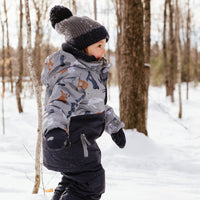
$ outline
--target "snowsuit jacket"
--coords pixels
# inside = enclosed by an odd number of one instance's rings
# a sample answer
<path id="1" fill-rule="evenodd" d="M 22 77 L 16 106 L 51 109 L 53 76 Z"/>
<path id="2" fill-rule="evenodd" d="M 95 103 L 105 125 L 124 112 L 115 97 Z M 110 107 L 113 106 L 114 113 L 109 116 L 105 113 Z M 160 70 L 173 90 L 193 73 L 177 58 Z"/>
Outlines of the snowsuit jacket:
<path id="1" fill-rule="evenodd" d="M 118 132 L 125 125 L 120 120 L 111 107 L 106 104 L 107 98 L 107 90 L 106 85 L 108 73 L 110 66 L 104 58 L 100 61 L 87 62 L 74 56 L 70 53 L 61 50 L 46 58 L 44 68 L 42 74 L 42 83 L 46 86 L 45 105 L 45 109 L 43 117 L 43 164 L 49 169 L 62 172 L 82 170 L 88 170 L 89 167 L 96 166 L 100 163 L 101 157 L 100 151 L 95 140 L 101 135 L 104 130 L 110 134 Z M 71 142 L 70 148 L 64 148 L 56 150 L 49 149 L 45 139 L 45 135 L 54 128 L 60 128 L 66 130 L 69 134 L 69 138 Z"/>

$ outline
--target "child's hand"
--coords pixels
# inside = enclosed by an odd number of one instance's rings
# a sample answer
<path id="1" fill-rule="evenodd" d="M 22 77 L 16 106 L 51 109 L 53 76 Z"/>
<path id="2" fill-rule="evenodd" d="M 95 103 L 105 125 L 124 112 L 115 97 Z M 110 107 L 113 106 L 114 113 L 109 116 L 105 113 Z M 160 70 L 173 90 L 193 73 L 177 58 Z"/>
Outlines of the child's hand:
<path id="1" fill-rule="evenodd" d="M 54 149 L 59 149 L 63 147 L 69 147 L 70 145 L 69 138 L 65 130 L 58 128 L 56 128 L 51 130 L 47 133 L 46 138 L 47 144 L 49 148 Z"/>
<path id="2" fill-rule="evenodd" d="M 124 148 L 124 147 L 126 143 L 126 139 L 123 129 L 121 129 L 116 133 L 111 134 L 112 139 L 120 148 Z"/>

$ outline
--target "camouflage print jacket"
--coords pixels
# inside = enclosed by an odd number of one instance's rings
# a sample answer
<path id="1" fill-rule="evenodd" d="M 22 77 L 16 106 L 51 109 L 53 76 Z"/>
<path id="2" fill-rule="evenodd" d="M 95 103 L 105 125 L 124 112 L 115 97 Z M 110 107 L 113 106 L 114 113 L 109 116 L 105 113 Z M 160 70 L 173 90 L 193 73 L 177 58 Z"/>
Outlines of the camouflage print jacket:
<path id="1" fill-rule="evenodd" d="M 87 62 L 83 60 L 79 59 L 75 57 L 71 54 L 62 50 L 61 50 L 46 58 L 44 68 L 42 74 L 42 82 L 46 87 L 45 105 L 45 109 L 43 117 L 43 134 L 47 133 L 50 129 L 59 128 L 69 131 L 70 121 L 72 117 L 77 116 L 87 115 L 101 113 L 105 112 L 105 131 L 111 134 L 116 132 L 125 126 L 120 120 L 118 116 L 114 113 L 113 109 L 106 104 L 106 85 L 107 77 L 110 66 L 104 58 L 100 61 Z"/>

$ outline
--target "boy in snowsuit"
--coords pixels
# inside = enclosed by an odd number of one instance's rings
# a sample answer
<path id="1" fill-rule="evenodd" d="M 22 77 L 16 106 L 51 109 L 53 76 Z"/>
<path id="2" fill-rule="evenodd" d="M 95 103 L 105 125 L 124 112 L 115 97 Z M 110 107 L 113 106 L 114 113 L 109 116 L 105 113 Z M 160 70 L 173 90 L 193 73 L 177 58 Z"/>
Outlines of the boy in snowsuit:
<path id="1" fill-rule="evenodd" d="M 104 130 L 110 134 L 114 142 L 122 149 L 125 145 L 126 141 L 123 129 L 124 125 L 114 113 L 112 108 L 107 105 L 107 89 L 106 85 L 108 73 L 110 66 L 103 57 L 105 53 L 105 44 L 109 38 L 108 33 L 104 26 L 93 20 L 87 17 L 74 17 L 68 8 L 61 6 L 54 6 L 50 12 L 50 20 L 53 27 L 59 33 L 65 35 L 65 42 L 62 46 L 62 49 L 46 58 L 44 68 L 42 74 L 42 83 L 46 86 L 45 109 L 43 120 L 43 163 L 48 169 L 61 172 L 63 178 L 55 190 L 52 200 L 99 200 L 105 189 L 105 177 L 104 170 L 101 164 L 101 153 L 96 141 L 101 135 Z"/>

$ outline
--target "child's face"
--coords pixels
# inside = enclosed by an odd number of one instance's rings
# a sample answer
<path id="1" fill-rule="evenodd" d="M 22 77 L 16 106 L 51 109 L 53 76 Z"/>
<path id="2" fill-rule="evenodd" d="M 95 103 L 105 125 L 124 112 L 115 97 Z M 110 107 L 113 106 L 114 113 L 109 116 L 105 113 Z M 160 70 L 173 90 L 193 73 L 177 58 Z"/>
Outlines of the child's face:
<path id="1" fill-rule="evenodd" d="M 106 51 L 105 49 L 106 39 L 102 39 L 104 40 L 100 40 L 100 41 L 89 46 L 85 49 L 86 53 L 90 56 L 92 55 L 96 57 L 97 60 L 101 60 L 101 58 L 105 55 Z"/>

